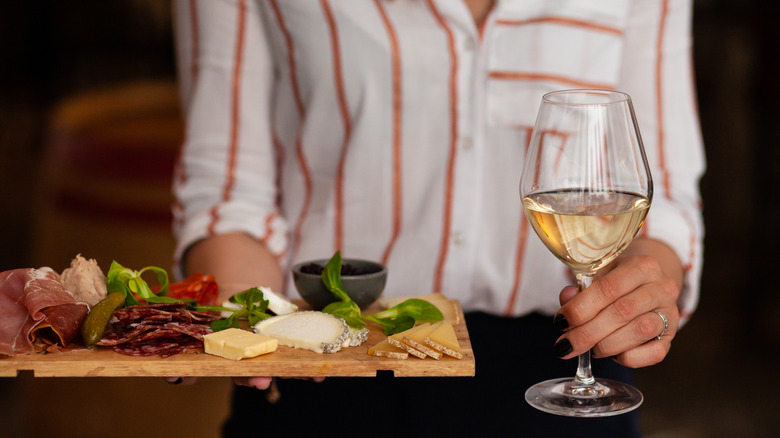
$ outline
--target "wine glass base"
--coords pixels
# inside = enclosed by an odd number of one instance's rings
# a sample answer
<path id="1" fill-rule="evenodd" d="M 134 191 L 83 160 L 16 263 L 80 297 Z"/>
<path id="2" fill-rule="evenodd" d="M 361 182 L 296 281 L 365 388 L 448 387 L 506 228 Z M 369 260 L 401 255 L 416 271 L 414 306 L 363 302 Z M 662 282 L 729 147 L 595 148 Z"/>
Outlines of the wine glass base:
<path id="1" fill-rule="evenodd" d="M 530 387 L 525 394 L 526 401 L 535 408 L 545 412 L 557 415 L 576 417 L 601 417 L 612 416 L 627 413 L 639 407 L 643 400 L 643 396 L 639 390 L 627 384 L 607 379 L 600 379 L 591 385 L 575 385 L 573 378 L 560 378 L 545 381 Z"/>

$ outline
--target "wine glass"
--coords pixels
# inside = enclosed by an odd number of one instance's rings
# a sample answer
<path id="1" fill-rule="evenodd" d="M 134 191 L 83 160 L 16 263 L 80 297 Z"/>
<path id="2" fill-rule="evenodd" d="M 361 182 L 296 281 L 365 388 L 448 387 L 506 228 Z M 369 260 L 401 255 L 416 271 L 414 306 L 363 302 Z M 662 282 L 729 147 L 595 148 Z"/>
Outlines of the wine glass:
<path id="1" fill-rule="evenodd" d="M 525 214 L 537 234 L 546 246 L 556 257 L 573 270 L 580 292 L 589 286 L 595 273 L 615 259 L 631 242 L 643 223 L 651 203 L 653 184 L 630 97 L 622 92 L 600 90 L 566 90 L 544 94 L 527 153 L 520 184 L 520 193 Z M 595 380 L 590 367 L 590 351 L 579 356 L 575 378 L 559 378 L 539 383 L 529 388 L 524 396 L 530 405 L 548 413 L 579 417 L 600 417 L 620 414 L 636 409 L 644 398 L 638 390 L 624 383 L 605 379 Z"/>

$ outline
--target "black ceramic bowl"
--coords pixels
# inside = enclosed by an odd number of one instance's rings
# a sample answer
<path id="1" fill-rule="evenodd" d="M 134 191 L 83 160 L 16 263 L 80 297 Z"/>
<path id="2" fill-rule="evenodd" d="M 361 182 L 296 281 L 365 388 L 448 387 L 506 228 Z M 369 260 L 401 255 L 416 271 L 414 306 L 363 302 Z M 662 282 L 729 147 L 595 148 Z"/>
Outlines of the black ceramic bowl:
<path id="1" fill-rule="evenodd" d="M 368 260 L 356 259 L 343 259 L 341 281 L 345 290 L 350 297 L 361 309 L 365 309 L 377 300 L 384 290 L 387 277 L 387 268 L 382 264 Z M 321 272 L 329 260 L 324 259 L 302 262 L 293 266 L 292 270 L 294 285 L 303 299 L 315 310 L 320 310 L 330 303 L 337 300 L 331 291 L 326 288 L 322 281 Z"/>

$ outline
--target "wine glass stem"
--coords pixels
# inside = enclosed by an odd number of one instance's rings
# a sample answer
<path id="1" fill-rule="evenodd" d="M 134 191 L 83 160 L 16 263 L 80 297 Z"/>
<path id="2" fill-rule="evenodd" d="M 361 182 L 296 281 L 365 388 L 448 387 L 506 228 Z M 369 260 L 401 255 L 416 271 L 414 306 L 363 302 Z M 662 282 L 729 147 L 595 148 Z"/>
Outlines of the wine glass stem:
<path id="1" fill-rule="evenodd" d="M 574 386 L 589 386 L 595 384 L 595 379 L 593 376 L 591 368 L 591 361 L 590 350 L 589 350 L 578 356 L 578 366 L 574 381 Z M 592 276 L 578 273 L 576 275 L 579 293 L 581 292 L 591 285 L 592 281 Z"/>

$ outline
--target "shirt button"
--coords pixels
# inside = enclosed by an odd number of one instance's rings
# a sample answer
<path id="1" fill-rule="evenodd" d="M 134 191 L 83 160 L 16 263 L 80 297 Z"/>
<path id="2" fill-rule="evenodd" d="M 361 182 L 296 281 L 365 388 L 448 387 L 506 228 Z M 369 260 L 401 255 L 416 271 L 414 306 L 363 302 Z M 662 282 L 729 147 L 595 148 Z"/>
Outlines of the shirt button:
<path id="1" fill-rule="evenodd" d="M 471 137 L 462 137 L 460 144 L 462 149 L 467 150 L 471 149 L 473 146 L 473 141 Z"/>
<path id="2" fill-rule="evenodd" d="M 475 48 L 475 42 L 473 38 L 467 38 L 464 42 L 464 49 L 467 51 L 473 51 Z"/>
<path id="3" fill-rule="evenodd" d="M 461 232 L 454 232 L 452 237 L 454 245 L 460 245 L 464 243 L 465 242 L 465 238 Z"/>

